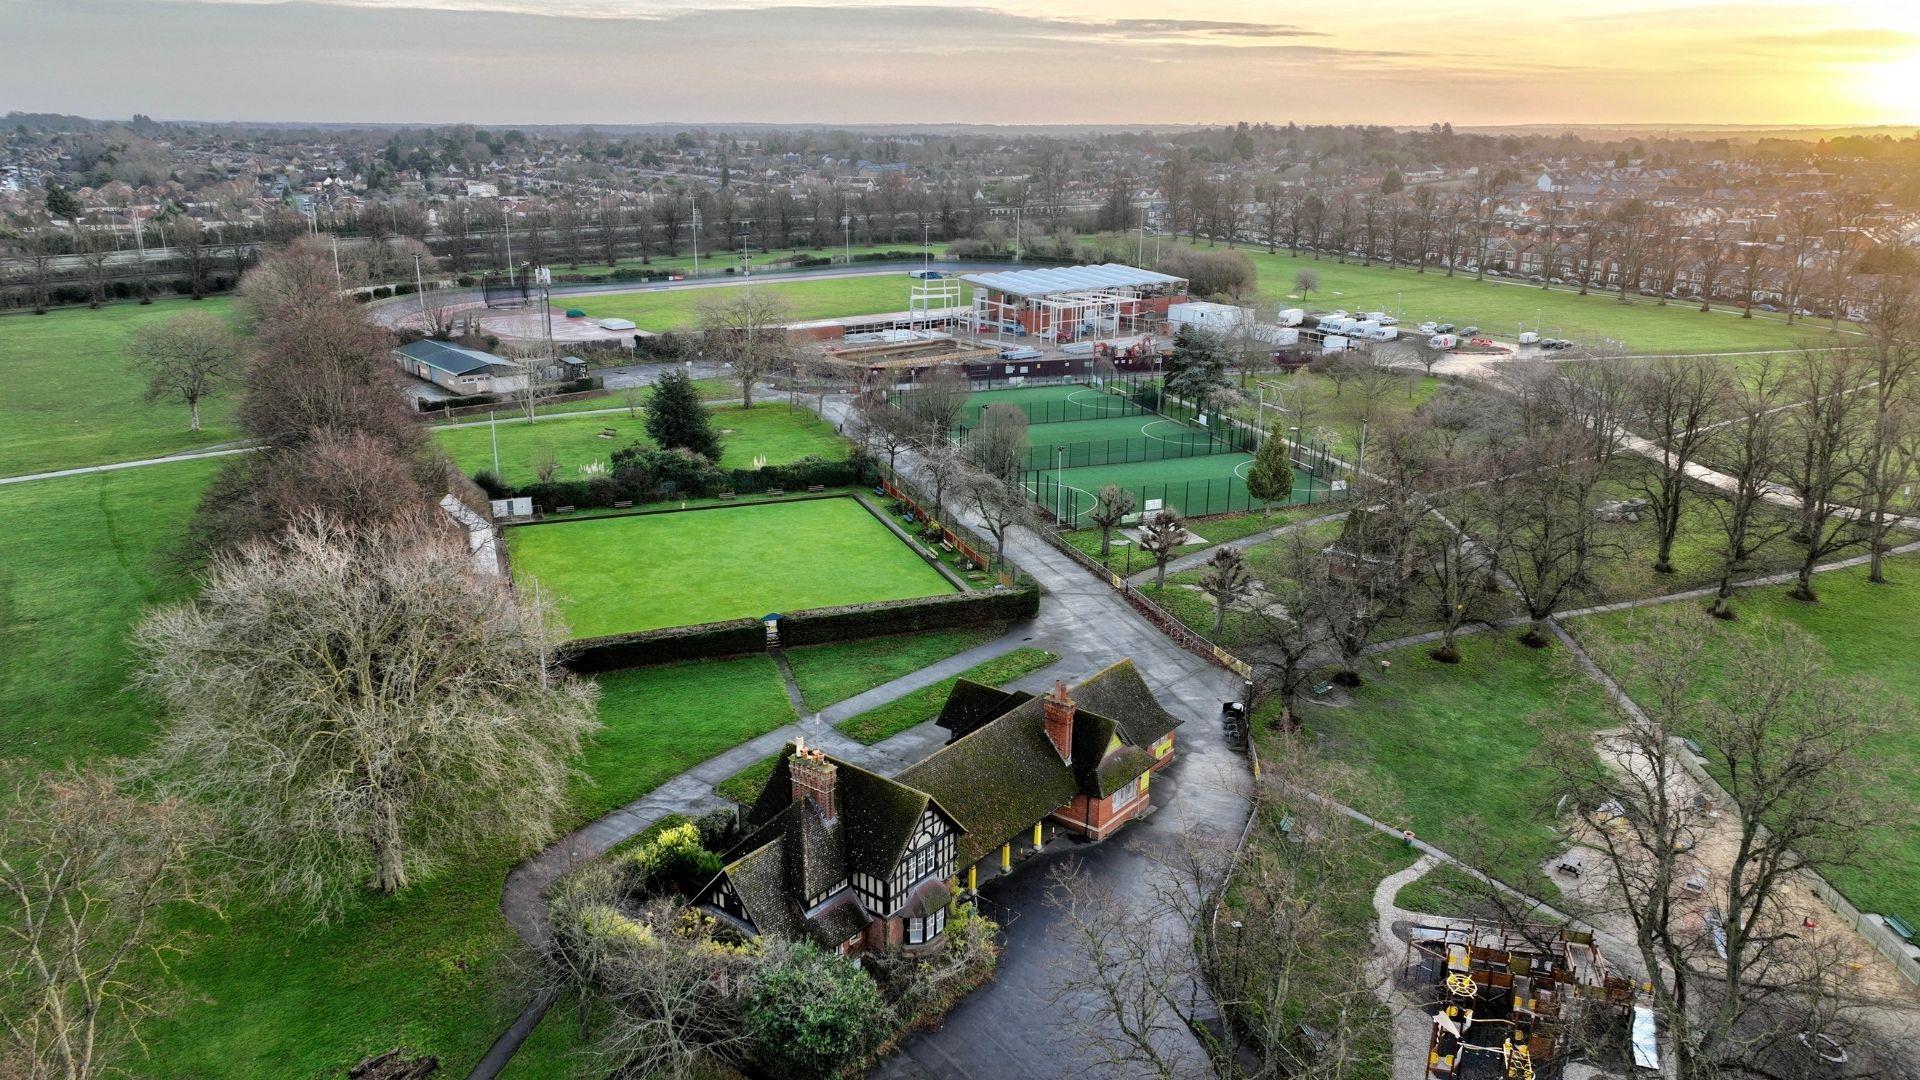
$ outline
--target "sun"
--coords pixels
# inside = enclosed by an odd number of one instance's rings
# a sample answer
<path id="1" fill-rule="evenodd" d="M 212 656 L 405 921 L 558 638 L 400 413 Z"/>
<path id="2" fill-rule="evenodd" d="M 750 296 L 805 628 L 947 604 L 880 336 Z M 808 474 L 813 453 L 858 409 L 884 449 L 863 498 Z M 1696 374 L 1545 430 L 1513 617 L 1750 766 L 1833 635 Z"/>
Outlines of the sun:
<path id="1" fill-rule="evenodd" d="M 1872 65 L 1862 69 L 1857 82 L 1860 104 L 1872 112 L 1883 122 L 1900 123 L 1920 121 L 1920 91 L 1916 91 L 1916 81 L 1920 74 L 1920 50 L 1897 61 Z"/>

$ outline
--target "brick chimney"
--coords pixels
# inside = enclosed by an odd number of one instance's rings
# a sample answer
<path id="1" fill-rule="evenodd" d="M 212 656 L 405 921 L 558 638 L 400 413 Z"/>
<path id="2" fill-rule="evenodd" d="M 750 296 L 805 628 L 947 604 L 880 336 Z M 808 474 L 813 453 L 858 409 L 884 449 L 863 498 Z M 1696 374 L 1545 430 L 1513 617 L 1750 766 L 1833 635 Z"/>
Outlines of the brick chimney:
<path id="1" fill-rule="evenodd" d="M 1070 763 L 1073 726 L 1076 708 L 1063 681 L 1056 680 L 1055 686 L 1042 700 L 1045 733 L 1063 762 Z"/>
<path id="2" fill-rule="evenodd" d="M 809 800 L 820 815 L 823 823 L 830 826 L 837 823 L 837 766 L 826 760 L 823 753 L 817 749 L 809 750 L 804 746 L 804 740 L 796 738 L 795 751 L 789 762 L 793 800 L 798 801 L 804 799 Z"/>

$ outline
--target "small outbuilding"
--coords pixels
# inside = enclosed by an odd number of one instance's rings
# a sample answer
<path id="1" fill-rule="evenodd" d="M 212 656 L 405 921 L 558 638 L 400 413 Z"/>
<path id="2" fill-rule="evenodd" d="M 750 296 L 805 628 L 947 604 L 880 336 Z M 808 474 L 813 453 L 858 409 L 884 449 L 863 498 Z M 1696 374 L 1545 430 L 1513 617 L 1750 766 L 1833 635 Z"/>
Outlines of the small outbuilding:
<path id="1" fill-rule="evenodd" d="M 510 392 L 524 386 L 525 378 L 518 365 L 488 352 L 433 339 L 420 339 L 392 350 L 397 364 L 403 371 L 460 395 L 472 395 Z"/>

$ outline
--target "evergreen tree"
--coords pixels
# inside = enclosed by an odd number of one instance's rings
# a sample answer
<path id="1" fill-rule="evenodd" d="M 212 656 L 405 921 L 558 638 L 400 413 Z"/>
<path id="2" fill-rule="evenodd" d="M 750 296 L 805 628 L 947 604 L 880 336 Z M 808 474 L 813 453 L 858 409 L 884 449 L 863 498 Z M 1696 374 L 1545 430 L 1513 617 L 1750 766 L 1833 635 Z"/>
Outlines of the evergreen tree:
<path id="1" fill-rule="evenodd" d="M 77 218 L 82 213 L 82 207 L 73 195 L 57 183 L 49 183 L 46 190 L 45 205 L 48 212 L 53 217 L 71 221 Z"/>
<path id="2" fill-rule="evenodd" d="M 1166 364 L 1166 391 L 1186 400 L 1200 413 L 1210 413 L 1217 398 L 1233 384 L 1227 370 L 1226 351 L 1219 337 L 1212 332 L 1189 325 L 1182 327 L 1176 335 L 1173 348 Z"/>
<path id="3" fill-rule="evenodd" d="M 704 457 L 710 462 L 719 462 L 723 445 L 711 426 L 710 414 L 702 402 L 690 376 L 678 368 L 668 368 L 654 386 L 645 423 L 648 434 L 661 449 L 685 449 Z"/>
<path id="4" fill-rule="evenodd" d="M 1289 459 L 1290 449 L 1283 435 L 1282 427 L 1277 423 L 1257 450 L 1246 480 L 1249 492 L 1255 498 L 1268 503 L 1285 501 L 1291 494 L 1293 477 Z"/>

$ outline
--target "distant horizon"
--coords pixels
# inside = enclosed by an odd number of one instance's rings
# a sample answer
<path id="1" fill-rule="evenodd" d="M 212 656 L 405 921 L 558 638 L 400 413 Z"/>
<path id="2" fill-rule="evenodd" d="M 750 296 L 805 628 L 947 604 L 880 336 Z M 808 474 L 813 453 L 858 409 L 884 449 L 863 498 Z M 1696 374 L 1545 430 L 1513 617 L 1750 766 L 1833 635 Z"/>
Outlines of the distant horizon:
<path id="1" fill-rule="evenodd" d="M 695 121 L 673 119 L 601 121 L 374 120 L 279 119 L 166 116 L 138 109 L 121 116 L 91 115 L 59 109 L 22 109 L 10 107 L 0 114 L 69 115 L 98 124 L 129 124 L 137 115 L 161 124 L 278 128 L 309 127 L 344 129 L 438 128 L 466 125 L 481 129 L 534 128 L 592 129 L 670 128 L 824 130 L 976 128 L 986 130 L 1029 131 L 1059 130 L 1112 132 L 1220 129 L 1243 123 L 1284 127 L 1291 123 L 1301 127 L 1382 127 L 1402 130 L 1425 129 L 1437 124 L 1449 124 L 1454 130 L 1469 133 L 1513 130 L 1684 131 L 1688 132 L 1859 131 L 1920 134 L 1920 123 L 1884 122 L 1733 123 L 1670 121 L 1604 122 L 1520 121 L 1498 124 L 1453 124 L 1445 119 L 1411 122 L 1364 120 L 1263 120 L 1248 118 L 1207 121 L 1140 123 L 991 123 L 955 120 L 892 121 L 806 120 L 771 121 L 747 119 Z"/>
<path id="2" fill-rule="evenodd" d="M 1909 87 L 1920 67 L 1920 4 L 1804 0 L 1300 0 L 1279 10 L 1268 0 L 1059 0 L 1039 9 L 1007 0 L 0 0 L 0 102 L 24 111 L 99 116 L 213 117 L 244 110 L 286 119 L 192 123 L 534 126 L 910 126 L 1035 124 L 1055 128 L 1207 126 L 1265 114 L 1300 123 L 1413 127 L 1448 118 L 1456 127 L 1920 127 L 1920 104 Z M 401 115 L 407 121 L 322 119 Z"/>

